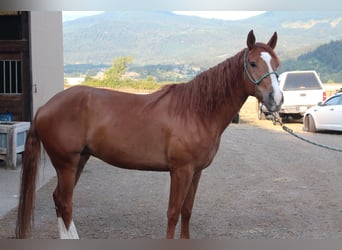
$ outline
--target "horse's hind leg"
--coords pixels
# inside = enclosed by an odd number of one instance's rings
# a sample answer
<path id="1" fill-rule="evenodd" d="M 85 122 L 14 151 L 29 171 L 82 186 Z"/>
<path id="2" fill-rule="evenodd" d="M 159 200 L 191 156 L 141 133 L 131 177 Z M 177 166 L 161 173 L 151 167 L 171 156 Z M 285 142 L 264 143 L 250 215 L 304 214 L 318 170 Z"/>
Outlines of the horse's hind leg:
<path id="1" fill-rule="evenodd" d="M 79 239 L 78 234 L 74 223 L 72 217 L 72 202 L 73 192 L 74 188 L 82 170 L 87 159 L 80 157 L 80 155 L 74 155 L 67 160 L 62 161 L 55 158 L 51 160 L 56 170 L 58 183 L 53 196 L 56 208 L 57 220 L 59 233 L 61 239 Z"/>
<path id="2" fill-rule="evenodd" d="M 75 180 L 75 187 L 77 183 L 81 174 L 82 170 L 83 170 L 85 165 L 90 157 L 90 155 L 86 154 L 81 154 L 77 169 Z"/>

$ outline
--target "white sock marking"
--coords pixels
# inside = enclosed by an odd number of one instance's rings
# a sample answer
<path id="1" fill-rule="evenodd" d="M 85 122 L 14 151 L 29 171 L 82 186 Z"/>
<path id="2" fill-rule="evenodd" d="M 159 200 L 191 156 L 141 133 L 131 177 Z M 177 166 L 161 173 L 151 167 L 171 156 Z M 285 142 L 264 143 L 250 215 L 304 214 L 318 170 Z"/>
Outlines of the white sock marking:
<path id="1" fill-rule="evenodd" d="M 63 220 L 61 217 L 58 217 L 57 219 L 58 229 L 60 237 L 60 239 L 79 239 L 78 233 L 77 232 L 76 227 L 73 221 L 73 219 L 70 224 L 69 230 L 67 230 Z"/>

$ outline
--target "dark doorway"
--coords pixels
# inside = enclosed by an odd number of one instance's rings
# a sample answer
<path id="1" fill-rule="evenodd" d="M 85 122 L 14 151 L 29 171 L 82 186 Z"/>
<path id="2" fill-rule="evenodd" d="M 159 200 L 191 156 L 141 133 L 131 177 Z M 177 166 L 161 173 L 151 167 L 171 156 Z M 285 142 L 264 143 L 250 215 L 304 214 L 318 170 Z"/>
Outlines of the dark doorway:
<path id="1" fill-rule="evenodd" d="M 0 114 L 6 114 L 14 120 L 19 121 L 30 121 L 32 116 L 32 86 L 30 69 L 29 36 L 29 13 L 20 11 L 2 12 L 0 10 Z"/>

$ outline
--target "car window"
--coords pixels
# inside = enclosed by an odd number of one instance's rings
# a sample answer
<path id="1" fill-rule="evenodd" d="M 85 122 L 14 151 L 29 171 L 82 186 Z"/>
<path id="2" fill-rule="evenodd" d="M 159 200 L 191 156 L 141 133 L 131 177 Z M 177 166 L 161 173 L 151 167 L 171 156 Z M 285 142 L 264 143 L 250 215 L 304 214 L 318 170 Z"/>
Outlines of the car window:
<path id="1" fill-rule="evenodd" d="M 338 105 L 342 105 L 342 95 L 339 95 L 339 101 Z"/>
<path id="2" fill-rule="evenodd" d="M 289 73 L 286 78 L 284 85 L 283 90 L 314 90 L 321 89 L 321 86 L 318 80 L 315 75 L 316 74 L 311 73 L 307 72 L 309 73 Z"/>
<path id="3" fill-rule="evenodd" d="M 337 95 L 339 96 L 335 96 L 326 101 L 325 104 L 326 106 L 337 105 L 342 105 L 342 95 Z"/>

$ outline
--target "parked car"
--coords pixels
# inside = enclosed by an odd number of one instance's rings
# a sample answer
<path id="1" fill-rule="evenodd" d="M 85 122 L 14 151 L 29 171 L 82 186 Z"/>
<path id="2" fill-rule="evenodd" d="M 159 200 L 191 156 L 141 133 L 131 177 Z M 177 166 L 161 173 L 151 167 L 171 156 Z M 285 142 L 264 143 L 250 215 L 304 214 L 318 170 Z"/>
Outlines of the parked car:
<path id="1" fill-rule="evenodd" d="M 299 119 L 303 117 L 304 113 L 311 107 L 317 105 L 318 102 L 324 101 L 325 97 L 325 93 L 320 79 L 316 71 L 290 71 L 282 73 L 279 77 L 279 84 L 280 88 L 283 92 L 284 98 L 284 102 L 279 112 L 279 115 L 282 119 L 291 117 L 295 119 Z"/>
<path id="2" fill-rule="evenodd" d="M 325 100 L 326 95 L 323 89 L 321 81 L 316 71 L 289 71 L 287 72 L 283 72 L 279 77 L 279 86 L 283 93 L 284 97 L 284 102 L 279 112 L 278 111 L 279 116 L 282 120 L 290 118 L 297 119 L 301 119 L 306 111 L 311 107 L 316 105 L 317 103 Z M 261 106 L 260 105 L 258 117 L 263 118 L 268 115 L 268 110 Z"/>
<path id="3" fill-rule="evenodd" d="M 319 103 L 318 105 L 311 108 L 304 114 L 304 131 L 315 132 L 321 130 L 331 130 L 342 131 L 342 92 L 340 92 L 332 96 L 322 103 Z"/>

